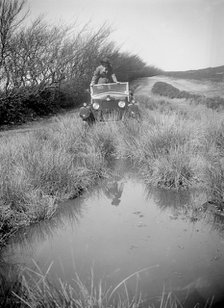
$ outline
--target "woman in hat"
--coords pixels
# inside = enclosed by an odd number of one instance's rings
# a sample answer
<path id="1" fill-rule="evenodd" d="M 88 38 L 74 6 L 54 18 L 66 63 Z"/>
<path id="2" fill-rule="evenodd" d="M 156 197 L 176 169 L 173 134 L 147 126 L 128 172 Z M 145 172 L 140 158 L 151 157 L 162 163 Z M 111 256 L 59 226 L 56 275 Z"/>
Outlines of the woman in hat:
<path id="1" fill-rule="evenodd" d="M 98 66 L 94 72 L 91 83 L 90 85 L 92 86 L 96 84 L 116 83 L 118 82 L 116 77 L 114 73 L 113 74 L 113 69 L 110 62 L 108 58 L 104 58 L 100 61 L 101 65 L 99 66 Z"/>

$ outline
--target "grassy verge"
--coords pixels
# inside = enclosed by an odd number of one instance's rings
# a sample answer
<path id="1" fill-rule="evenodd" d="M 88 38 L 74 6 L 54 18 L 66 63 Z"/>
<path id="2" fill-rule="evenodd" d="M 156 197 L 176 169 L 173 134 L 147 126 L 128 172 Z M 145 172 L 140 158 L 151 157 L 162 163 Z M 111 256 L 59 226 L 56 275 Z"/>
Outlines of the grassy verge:
<path id="1" fill-rule="evenodd" d="M 223 113 L 215 112 L 201 105 L 195 105 L 185 101 L 183 104 L 177 100 L 167 100 L 165 104 L 157 104 L 157 110 L 149 111 L 145 113 L 145 120 L 140 128 L 140 132 L 141 138 L 133 140 L 128 147 L 131 149 L 130 154 L 134 160 L 139 160 L 144 167 L 143 171 L 146 181 L 155 186 L 162 186 L 168 188 L 181 189 L 185 188 L 198 187 L 206 190 L 208 194 L 208 199 L 215 199 L 219 202 L 223 203 L 223 185 L 224 181 L 223 174 L 223 170 L 224 128 Z"/>
<path id="2" fill-rule="evenodd" d="M 1 233 L 3 237 L 20 227 L 37 221 L 51 217 L 55 211 L 60 201 L 75 197 L 88 187 L 96 182 L 97 178 L 104 176 L 106 168 L 107 157 L 111 155 L 115 149 L 114 138 L 108 127 L 108 129 L 98 127 L 89 132 L 84 128 L 84 124 L 78 118 L 67 117 L 59 120 L 50 128 L 42 129 L 36 132 L 26 133 L 20 136 L 2 137 L 0 153 L 1 160 L 0 169 L 0 221 Z"/>
<path id="3" fill-rule="evenodd" d="M 200 105 L 182 104 L 177 100 L 140 99 L 142 103 L 142 121 L 128 120 L 121 122 L 100 123 L 88 128 L 75 116 L 65 116 L 60 118 L 49 128 L 21 135 L 1 138 L 0 158 L 0 223 L 1 233 L 3 237 L 20 227 L 52 216 L 60 201 L 75 197 L 101 177 L 105 175 L 107 162 L 113 156 L 130 159 L 139 166 L 140 172 L 148 184 L 173 189 L 185 189 L 193 187 L 201 188 L 207 191 L 209 199 L 223 207 L 224 197 L 224 128 L 223 113 L 218 113 Z"/>

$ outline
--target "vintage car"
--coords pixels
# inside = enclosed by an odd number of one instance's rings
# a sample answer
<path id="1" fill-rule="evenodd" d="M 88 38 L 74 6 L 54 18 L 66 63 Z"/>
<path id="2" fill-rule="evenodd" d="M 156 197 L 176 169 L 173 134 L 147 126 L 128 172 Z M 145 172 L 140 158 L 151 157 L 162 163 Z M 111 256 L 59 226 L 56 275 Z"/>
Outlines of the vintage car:
<path id="1" fill-rule="evenodd" d="M 129 90 L 129 82 L 119 82 L 121 83 L 98 84 L 91 87 L 90 90 L 91 99 L 90 104 L 84 103 L 80 110 L 79 114 L 82 119 L 88 123 L 92 123 L 96 121 L 115 120 L 121 120 L 126 116 L 135 118 L 139 116 L 139 109 L 134 99 L 133 95 Z"/>

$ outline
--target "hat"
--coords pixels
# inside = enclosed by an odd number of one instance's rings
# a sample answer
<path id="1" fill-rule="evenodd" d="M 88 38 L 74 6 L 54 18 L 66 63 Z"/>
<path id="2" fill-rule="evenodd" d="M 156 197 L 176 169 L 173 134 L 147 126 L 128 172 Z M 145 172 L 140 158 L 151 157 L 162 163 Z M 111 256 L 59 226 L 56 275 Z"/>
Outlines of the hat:
<path id="1" fill-rule="evenodd" d="M 101 59 L 100 62 L 102 64 L 106 64 L 104 63 L 109 64 L 110 64 L 110 61 L 108 57 L 105 57 Z"/>

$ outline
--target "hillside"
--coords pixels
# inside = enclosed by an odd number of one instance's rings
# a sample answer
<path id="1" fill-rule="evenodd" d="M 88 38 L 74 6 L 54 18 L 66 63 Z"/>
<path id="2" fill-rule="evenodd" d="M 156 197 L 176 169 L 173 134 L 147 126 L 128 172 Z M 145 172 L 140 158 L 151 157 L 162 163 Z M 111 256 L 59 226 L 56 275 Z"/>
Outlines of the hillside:
<path id="1" fill-rule="evenodd" d="M 211 81 L 211 78 L 197 79 L 193 79 L 181 77 L 182 76 L 176 77 L 172 76 L 163 74 L 164 75 L 160 75 L 147 78 L 143 78 L 139 79 L 132 83 L 132 84 L 135 89 L 135 95 L 143 95 L 152 96 L 152 88 L 156 82 L 161 82 L 166 83 L 171 85 L 181 91 L 186 91 L 192 94 L 201 95 L 208 97 L 216 97 L 216 96 L 224 98 L 224 88 L 222 82 L 215 82 Z"/>
<path id="2" fill-rule="evenodd" d="M 191 79 L 202 80 L 208 80 L 216 82 L 224 81 L 224 64 L 223 66 L 213 67 L 211 67 L 203 69 L 196 70 L 178 71 L 174 71 L 164 72 L 164 75 L 177 78 Z"/>

